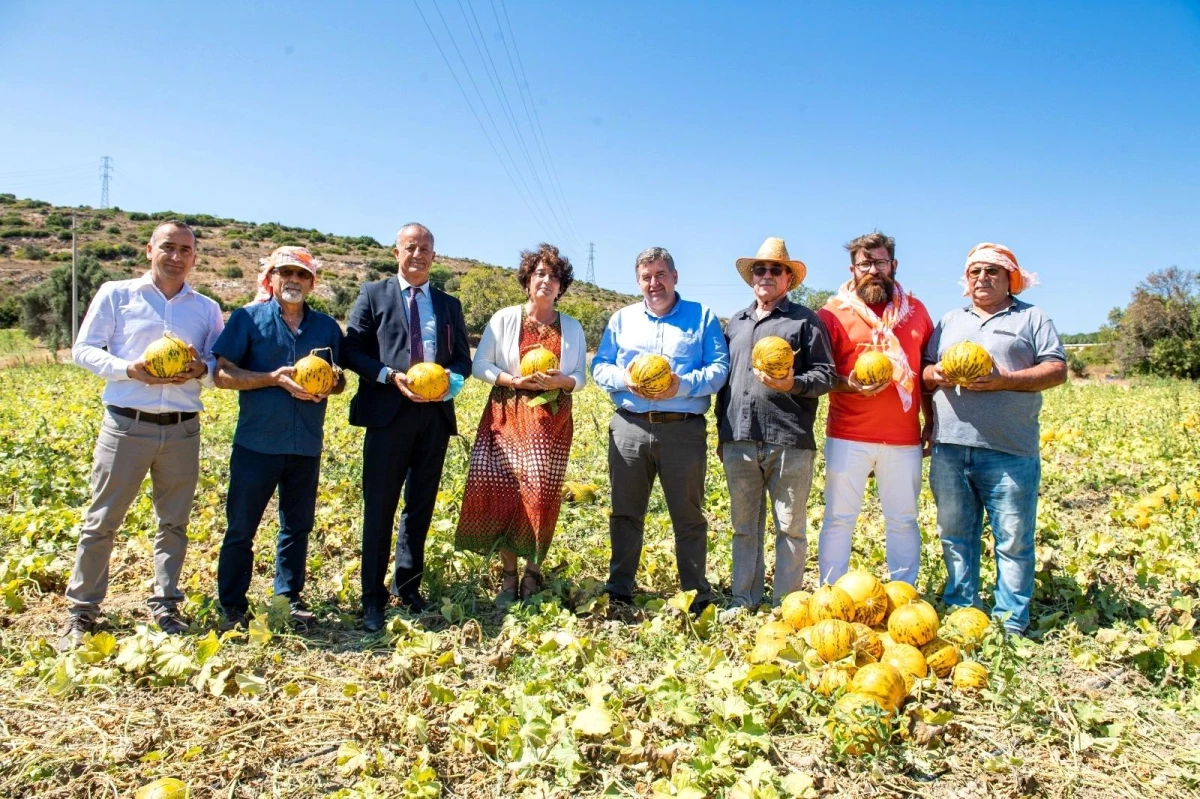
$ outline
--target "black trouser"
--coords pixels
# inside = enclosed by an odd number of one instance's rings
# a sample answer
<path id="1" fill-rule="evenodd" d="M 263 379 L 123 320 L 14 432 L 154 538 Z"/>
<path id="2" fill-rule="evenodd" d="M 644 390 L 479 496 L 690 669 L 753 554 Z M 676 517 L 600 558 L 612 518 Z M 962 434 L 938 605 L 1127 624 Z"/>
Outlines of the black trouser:
<path id="1" fill-rule="evenodd" d="M 395 570 L 390 590 L 393 595 L 403 598 L 418 593 L 423 573 L 425 541 L 434 509 L 450 432 L 449 423 L 438 403 L 414 403 L 403 408 L 388 426 L 367 429 L 364 440 L 363 461 L 363 488 L 364 510 L 361 574 L 363 608 L 385 606 L 388 592 L 384 585 L 396 512 L 403 486 L 404 502 L 395 548 Z"/>

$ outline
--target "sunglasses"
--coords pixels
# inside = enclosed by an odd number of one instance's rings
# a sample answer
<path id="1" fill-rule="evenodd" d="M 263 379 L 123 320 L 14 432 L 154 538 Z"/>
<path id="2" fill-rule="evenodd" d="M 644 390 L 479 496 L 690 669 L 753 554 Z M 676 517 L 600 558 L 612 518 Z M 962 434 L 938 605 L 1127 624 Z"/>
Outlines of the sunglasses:
<path id="1" fill-rule="evenodd" d="M 286 267 L 282 268 L 276 268 L 272 270 L 274 274 L 279 276 L 284 279 L 299 278 L 305 279 L 311 277 L 311 273 L 306 270 L 295 268 Z"/>
<path id="2" fill-rule="evenodd" d="M 755 265 L 752 270 L 752 274 L 757 277 L 762 277 L 768 274 L 774 277 L 780 277 L 788 271 L 780 265 L 773 265 L 769 266 L 761 265 Z"/>

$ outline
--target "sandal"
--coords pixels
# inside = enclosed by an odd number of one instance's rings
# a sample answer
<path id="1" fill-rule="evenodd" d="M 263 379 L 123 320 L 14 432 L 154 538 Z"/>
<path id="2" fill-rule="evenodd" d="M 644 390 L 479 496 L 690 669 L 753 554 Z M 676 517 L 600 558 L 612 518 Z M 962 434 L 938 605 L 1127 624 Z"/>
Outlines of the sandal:
<path id="1" fill-rule="evenodd" d="M 539 568 L 528 563 L 525 570 L 520 583 L 520 600 L 525 601 L 542 590 L 542 574 Z"/>
<path id="2" fill-rule="evenodd" d="M 515 602 L 518 598 L 519 583 L 518 582 L 517 572 L 515 569 L 511 571 L 507 570 L 503 571 L 503 578 L 500 590 L 496 596 L 495 601 L 497 605 L 506 606 Z"/>

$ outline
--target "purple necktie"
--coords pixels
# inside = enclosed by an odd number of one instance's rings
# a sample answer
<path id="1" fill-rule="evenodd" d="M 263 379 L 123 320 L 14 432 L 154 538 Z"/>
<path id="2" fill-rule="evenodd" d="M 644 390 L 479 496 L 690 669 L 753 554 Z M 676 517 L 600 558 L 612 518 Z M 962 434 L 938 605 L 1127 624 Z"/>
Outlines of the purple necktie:
<path id="1" fill-rule="evenodd" d="M 418 310 L 417 297 L 422 290 L 418 287 L 410 287 L 410 317 L 409 324 L 410 346 L 410 364 L 416 364 L 424 361 L 424 351 L 421 330 L 421 323 Z"/>

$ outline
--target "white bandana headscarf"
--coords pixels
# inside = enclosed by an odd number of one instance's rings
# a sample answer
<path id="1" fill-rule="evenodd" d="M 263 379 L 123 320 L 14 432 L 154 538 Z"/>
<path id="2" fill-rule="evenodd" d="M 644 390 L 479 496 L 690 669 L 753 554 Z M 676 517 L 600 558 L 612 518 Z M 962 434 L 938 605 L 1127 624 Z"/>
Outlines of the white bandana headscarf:
<path id="1" fill-rule="evenodd" d="M 969 296 L 970 292 L 967 283 L 966 272 L 974 264 L 980 263 L 1002 267 L 1009 272 L 1009 293 L 1014 296 L 1025 289 L 1040 284 L 1038 274 L 1021 269 L 1012 251 L 1002 245 L 986 242 L 976 245 L 967 256 L 963 277 L 959 280 L 964 290 L 963 296 Z"/>

